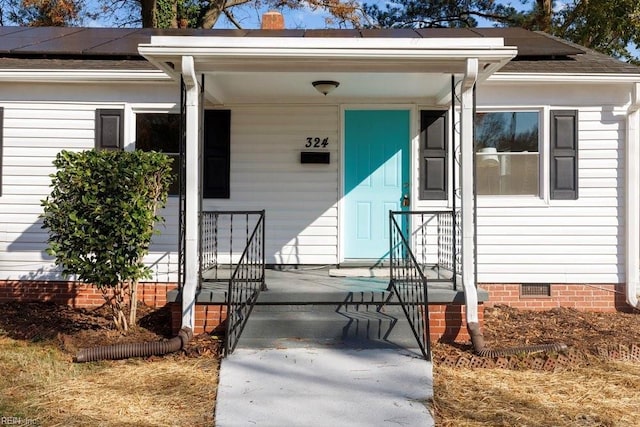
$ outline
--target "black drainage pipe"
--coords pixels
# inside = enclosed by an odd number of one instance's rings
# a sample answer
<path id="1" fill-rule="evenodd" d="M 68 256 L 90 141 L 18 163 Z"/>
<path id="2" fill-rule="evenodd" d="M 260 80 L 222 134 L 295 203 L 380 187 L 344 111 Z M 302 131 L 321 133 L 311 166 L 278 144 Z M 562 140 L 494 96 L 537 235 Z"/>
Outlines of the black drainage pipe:
<path id="1" fill-rule="evenodd" d="M 566 344 L 562 343 L 556 343 L 528 346 L 516 347 L 504 349 L 493 349 L 487 348 L 481 331 L 478 323 L 469 323 L 467 328 L 469 332 L 474 350 L 478 356 L 485 357 L 500 357 L 522 353 L 550 352 L 562 352 L 567 351 L 568 348 Z"/>
<path id="2" fill-rule="evenodd" d="M 146 357 L 154 355 L 161 355 L 180 350 L 188 343 L 193 336 L 193 332 L 190 328 L 186 327 L 180 330 L 177 336 L 165 341 L 151 342 L 129 343 L 101 346 L 85 349 L 80 349 L 75 357 L 74 361 L 80 363 L 103 360 L 113 360 L 124 359 L 132 357 Z"/>

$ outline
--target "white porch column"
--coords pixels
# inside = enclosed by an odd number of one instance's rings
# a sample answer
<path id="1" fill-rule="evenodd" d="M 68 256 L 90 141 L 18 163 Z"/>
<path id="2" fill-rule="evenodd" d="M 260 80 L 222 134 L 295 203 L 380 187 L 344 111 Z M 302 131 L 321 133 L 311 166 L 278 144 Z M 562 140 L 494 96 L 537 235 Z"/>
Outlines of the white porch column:
<path id="1" fill-rule="evenodd" d="M 462 246 L 461 250 L 462 266 L 462 278 L 465 297 L 467 324 L 478 323 L 478 303 L 477 290 L 475 284 L 475 246 L 474 207 L 475 203 L 473 190 L 474 186 L 474 152 L 473 129 L 474 125 L 473 106 L 473 90 L 478 74 L 478 60 L 474 58 L 468 58 L 466 64 L 466 69 L 461 86 L 461 112 L 460 120 L 461 124 L 460 141 L 461 159 L 460 174 L 461 198 Z"/>
<path id="2" fill-rule="evenodd" d="M 200 193 L 199 143 L 200 137 L 199 133 L 200 113 L 199 97 L 200 89 L 194 66 L 193 56 L 182 56 L 182 74 L 186 89 L 186 145 L 185 149 L 186 169 L 185 195 L 186 199 L 186 210 L 184 214 L 185 226 L 185 273 L 182 294 L 182 327 L 189 327 L 194 331 L 195 321 L 195 304 L 199 278 L 199 227 Z"/>

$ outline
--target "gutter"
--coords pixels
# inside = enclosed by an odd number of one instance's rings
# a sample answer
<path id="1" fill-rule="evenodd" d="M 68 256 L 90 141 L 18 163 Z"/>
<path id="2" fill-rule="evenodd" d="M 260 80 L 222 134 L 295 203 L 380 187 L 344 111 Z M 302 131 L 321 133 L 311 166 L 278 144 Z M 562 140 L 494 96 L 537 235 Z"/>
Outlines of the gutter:
<path id="1" fill-rule="evenodd" d="M 640 83 L 636 81 L 631 92 L 631 101 L 627 115 L 627 131 L 625 145 L 625 211 L 626 247 L 625 256 L 626 302 L 632 307 L 640 310 L 640 303 L 638 299 L 638 291 L 640 287 Z"/>
<path id="2" fill-rule="evenodd" d="M 81 70 L 59 69 L 6 69 L 0 71 L 0 82 L 50 83 L 48 82 L 71 83 L 144 83 L 148 82 L 150 83 L 167 82 L 171 81 L 171 77 L 161 70 Z"/>

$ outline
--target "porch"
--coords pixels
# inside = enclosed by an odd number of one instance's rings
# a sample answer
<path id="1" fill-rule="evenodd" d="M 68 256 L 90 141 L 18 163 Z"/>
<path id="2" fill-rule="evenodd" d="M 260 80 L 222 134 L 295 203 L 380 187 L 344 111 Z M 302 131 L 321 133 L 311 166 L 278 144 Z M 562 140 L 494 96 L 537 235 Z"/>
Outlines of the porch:
<path id="1" fill-rule="evenodd" d="M 430 342 L 440 340 L 452 341 L 466 336 L 463 309 L 466 294 L 460 284 L 459 265 L 455 261 L 459 244 L 453 212 L 389 212 L 390 240 L 389 258 L 367 265 L 265 265 L 265 213 L 261 211 L 241 212 L 201 212 L 200 279 L 195 299 L 195 311 L 216 307 L 217 320 L 196 315 L 196 320 L 204 321 L 204 329 L 224 327 L 227 338 L 227 353 L 232 352 L 236 346 L 254 348 L 279 348 L 315 344 L 354 348 L 378 348 L 397 347 L 415 349 L 429 359 Z M 181 299 L 179 289 L 169 292 L 168 300 L 175 303 Z M 478 289 L 479 303 L 488 299 L 488 293 Z"/>
<path id="2" fill-rule="evenodd" d="M 182 116 L 179 275 L 183 326 L 197 326 L 197 304 L 227 303 L 226 311 L 218 310 L 220 319 L 227 319 L 227 339 L 236 342 L 252 310 L 268 305 L 309 305 L 326 306 L 348 302 L 355 297 L 367 298 L 367 311 L 383 312 L 382 308 L 399 305 L 426 357 L 429 333 L 428 305 L 440 298 L 450 303 L 464 298 L 457 310 L 460 325 L 464 306 L 469 323 L 478 323 L 478 294 L 475 284 L 475 226 L 473 114 L 476 82 L 484 80 L 514 57 L 517 51 L 494 37 L 430 38 L 387 38 L 382 32 L 366 38 L 359 33 L 357 37 L 272 37 L 264 33 L 257 37 L 156 37 L 138 49 L 146 59 L 182 83 L 181 112 Z M 321 278 L 298 280 L 267 279 L 263 264 L 340 264 L 353 258 L 373 261 L 390 258 L 388 281 L 368 280 L 355 285 L 353 279 Z M 267 238 L 263 230 L 247 240 L 245 249 L 234 250 L 244 240 L 232 239 L 227 261 L 222 260 L 226 251 L 210 250 L 212 235 L 204 229 L 218 227 L 204 216 L 207 209 L 262 209 L 276 213 Z M 418 209 L 443 209 L 451 219 L 448 232 L 438 234 L 451 250 L 432 252 L 414 238 L 415 218 L 386 221 L 386 212 L 410 207 Z M 225 175 L 225 191 L 209 198 L 203 189 L 217 179 L 199 172 L 203 157 L 209 156 L 202 146 L 208 135 L 235 135 L 227 146 L 237 149 L 235 169 Z M 235 125 L 206 123 L 206 108 L 234 110 Z M 229 172 L 229 151 L 206 164 L 209 170 Z M 314 87 L 318 82 L 334 82 L 341 95 L 318 94 Z M 209 274 L 229 283 L 228 290 L 216 290 Z M 288 282 L 293 289 L 261 291 L 265 283 L 269 288 Z M 313 141 L 331 145 L 306 153 Z M 303 157 L 308 153 L 322 160 L 311 166 Z M 269 112 L 271 106 L 290 105 L 278 114 Z M 345 283 L 340 292 L 330 285 L 328 281 Z M 226 263 L 237 266 L 226 271 L 219 267 Z M 426 278 L 433 266 L 438 277 Z M 298 291 L 313 283 L 315 291 Z M 368 240 L 353 247 L 349 245 L 358 239 Z M 448 277 L 441 273 L 446 266 L 452 274 Z M 381 329 L 373 335 L 388 337 Z M 380 130 L 372 124 L 385 123 Z M 245 225 L 247 235 L 254 228 Z M 265 241 L 271 246 L 265 255 Z M 389 253 L 383 256 L 390 239 Z M 368 323 L 382 324 L 380 319 Z"/>
<path id="3" fill-rule="evenodd" d="M 348 345 L 358 345 L 364 348 L 397 346 L 417 349 L 417 343 L 412 334 L 405 315 L 397 298 L 389 288 L 388 269 L 374 269 L 370 270 L 375 277 L 344 277 L 336 274 L 359 274 L 360 268 L 347 268 L 302 266 L 285 268 L 270 265 L 265 271 L 265 282 L 268 290 L 260 292 L 246 326 L 238 342 L 240 347 L 246 346 L 257 347 L 302 346 L 314 341 L 333 346 Z M 427 297 L 431 322 L 430 341 L 461 339 L 466 337 L 462 308 L 465 302 L 464 291 L 456 288 L 451 281 L 437 277 L 435 270 L 427 270 Z M 227 307 L 229 293 L 228 279 L 208 280 L 211 271 L 206 274 L 196 294 L 196 307 Z M 226 316 L 201 319 L 202 323 L 195 325 L 210 331 L 223 327 Z M 171 290 L 168 295 L 168 302 L 179 302 L 179 290 Z M 478 288 L 478 298 L 481 303 L 488 299 L 488 293 Z"/>

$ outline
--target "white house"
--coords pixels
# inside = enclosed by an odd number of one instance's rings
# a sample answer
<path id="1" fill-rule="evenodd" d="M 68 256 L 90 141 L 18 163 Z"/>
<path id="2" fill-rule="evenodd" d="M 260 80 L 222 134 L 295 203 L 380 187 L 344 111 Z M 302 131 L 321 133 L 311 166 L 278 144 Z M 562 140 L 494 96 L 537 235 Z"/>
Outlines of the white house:
<path id="1" fill-rule="evenodd" d="M 389 210 L 454 212 L 455 246 L 449 250 L 467 300 L 467 322 L 477 322 L 476 284 L 489 293 L 489 301 L 538 308 L 562 305 L 599 310 L 638 306 L 640 259 L 640 68 L 547 35 L 518 29 L 324 30 L 177 30 L 0 27 L 0 153 L 2 158 L 0 209 L 0 297 L 11 298 L 16 287 L 61 280 L 44 250 L 47 236 L 39 221 L 40 200 L 47 196 L 56 152 L 97 148 L 154 149 L 179 157 L 181 118 L 185 124 L 184 273 L 182 323 L 194 325 L 192 303 L 199 281 L 201 210 L 266 210 L 265 256 L 267 264 L 314 265 L 376 264 L 389 253 Z M 168 221 L 148 257 L 158 283 L 178 282 L 179 197 L 172 197 L 164 213 Z M 435 263 L 440 254 L 415 238 L 411 244 L 424 263 Z M 411 231 L 430 228 L 413 216 L 410 221 Z"/>

